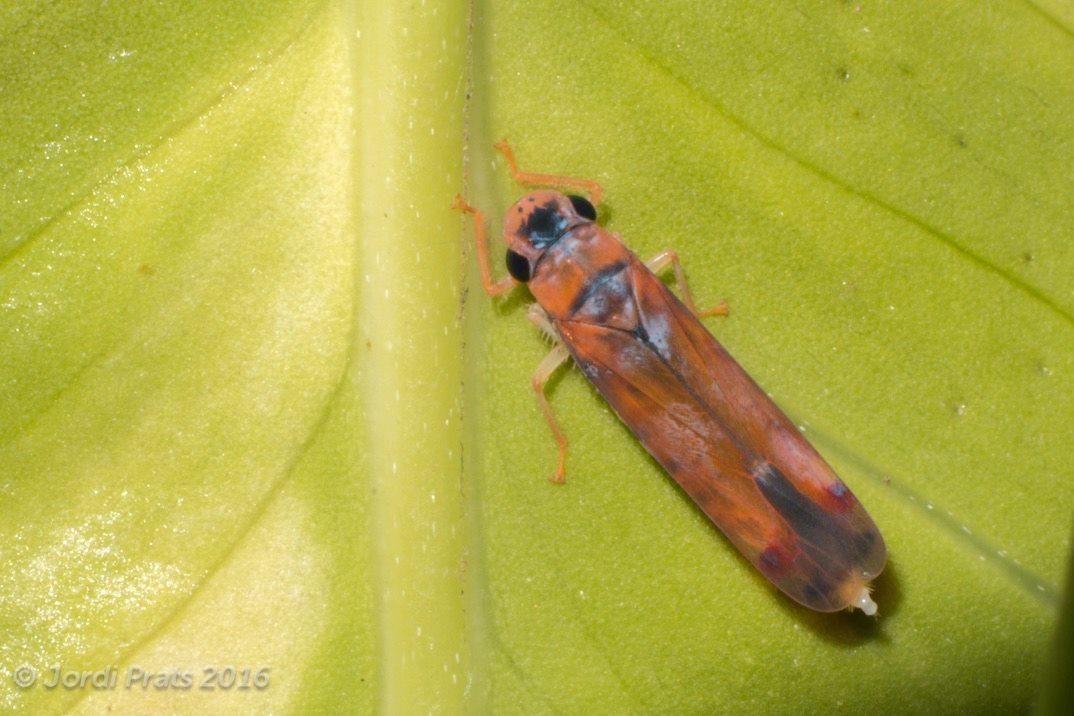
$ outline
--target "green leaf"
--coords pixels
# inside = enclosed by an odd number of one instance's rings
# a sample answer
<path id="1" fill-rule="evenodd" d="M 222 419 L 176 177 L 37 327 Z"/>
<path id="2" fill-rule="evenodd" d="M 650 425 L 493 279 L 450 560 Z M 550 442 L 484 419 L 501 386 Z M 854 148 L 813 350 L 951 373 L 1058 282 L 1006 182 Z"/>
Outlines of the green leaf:
<path id="1" fill-rule="evenodd" d="M 357 388 L 355 299 L 357 288 L 349 49 L 345 8 L 325 2 L 266 2 L 238 5 L 196 2 L 166 5 L 80 3 L 15 6 L 0 29 L 0 125 L 6 129 L 2 150 L 0 256 L 0 386 L 0 633 L 0 709 L 32 712 L 206 710 L 278 710 L 376 703 L 373 554 Z M 250 669 L 231 690 L 201 691 L 206 669 Z M 116 672 L 114 687 L 78 686 L 78 671 Z M 18 689 L 9 675 L 23 663 L 39 671 L 35 686 Z M 141 680 L 141 673 L 187 673 L 193 683 Z M 46 689 L 55 666 L 75 679 Z M 255 673 L 268 668 L 269 687 L 253 688 Z"/>
<path id="2" fill-rule="evenodd" d="M 566 488 L 552 491 L 540 481 L 553 468 L 554 450 L 525 382 L 544 350 L 512 300 L 486 312 L 488 357 L 471 375 L 488 377 L 469 394 L 478 409 L 484 570 L 490 588 L 484 606 L 493 711 L 532 702 L 549 711 L 859 711 L 1021 711 L 1033 699 L 1057 603 L 1074 501 L 1070 431 L 1072 405 L 1070 197 L 1073 95 L 1065 78 L 1074 57 L 1064 21 L 1032 7 L 981 5 L 810 3 L 778 8 L 732 3 L 491 4 L 477 18 L 479 46 L 474 102 L 481 146 L 507 135 L 525 169 L 596 178 L 605 185 L 604 221 L 644 257 L 670 246 L 679 251 L 699 302 L 728 298 L 732 316 L 710 321 L 715 335 L 803 426 L 876 518 L 890 549 L 889 569 L 877 583 L 878 622 L 851 615 L 818 616 L 788 604 L 739 558 L 644 453 L 575 371 L 552 389 L 552 401 L 571 441 Z M 488 205 L 505 207 L 517 193 L 498 169 Z"/>
<path id="3" fill-rule="evenodd" d="M 1074 505 L 1069 428 L 1074 416 L 1070 220 L 1072 14 L 1057 5 L 750 3 L 343 3 L 303 0 L 224 4 L 203 0 L 176 4 L 16 4 L 0 20 L 0 598 L 0 706 L 37 713 L 67 711 L 503 712 L 924 711 L 1023 711 L 1035 698 L 1056 616 Z M 525 318 L 525 290 L 488 302 L 476 281 L 468 223 L 448 208 L 457 191 L 488 212 L 491 234 L 518 193 L 491 142 L 509 138 L 524 169 L 595 178 L 606 187 L 600 220 L 643 256 L 676 248 L 700 303 L 728 299 L 732 316 L 708 321 L 715 335 L 800 424 L 875 517 L 890 548 L 889 568 L 875 586 L 881 616 L 818 615 L 789 603 L 740 557 L 638 445 L 576 370 L 553 380 L 549 397 L 571 441 L 565 487 L 547 484 L 556 453 L 528 383 L 547 346 Z M 206 668 L 268 669 L 268 688 L 199 690 Z M 114 670 L 117 685 L 44 688 L 55 665 L 74 672 Z M 29 689 L 14 685 L 20 664 L 39 672 Z"/>
<path id="4" fill-rule="evenodd" d="M 1068 564 L 1061 612 L 1050 652 L 1040 697 L 1036 703 L 1035 713 L 1054 715 L 1069 713 L 1074 707 L 1074 686 L 1069 677 L 1074 669 L 1074 553 Z"/>

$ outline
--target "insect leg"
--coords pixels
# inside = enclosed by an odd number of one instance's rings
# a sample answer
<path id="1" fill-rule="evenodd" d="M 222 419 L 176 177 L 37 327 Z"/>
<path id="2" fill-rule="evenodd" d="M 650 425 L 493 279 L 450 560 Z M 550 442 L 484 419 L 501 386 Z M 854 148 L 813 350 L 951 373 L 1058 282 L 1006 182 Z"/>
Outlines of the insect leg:
<path id="1" fill-rule="evenodd" d="M 504 156 L 513 179 L 517 182 L 523 184 L 530 184 L 547 185 L 561 187 L 576 187 L 584 189 L 589 193 L 589 200 L 594 205 L 598 205 L 603 192 L 602 186 L 595 181 L 586 179 L 556 175 L 527 172 L 523 172 L 519 170 L 512 150 L 506 139 L 498 142 L 494 145 Z"/>
<path id="2" fill-rule="evenodd" d="M 473 215 L 474 223 L 474 234 L 477 253 L 477 259 L 483 288 L 490 297 L 494 297 L 511 289 L 515 284 L 515 280 L 510 276 L 506 276 L 495 282 L 492 281 L 488 257 L 488 251 L 485 233 L 485 224 L 482 212 L 466 202 L 460 195 L 456 195 L 451 207 Z"/>
<path id="3" fill-rule="evenodd" d="M 672 250 L 664 250 L 645 263 L 654 273 L 663 270 L 669 263 L 672 265 L 676 281 L 684 302 L 691 312 L 698 316 L 720 315 L 727 316 L 729 311 L 726 301 L 722 301 L 718 304 L 704 309 L 698 309 L 690 292 L 678 254 Z"/>
<path id="4" fill-rule="evenodd" d="M 544 393 L 544 386 L 551 374 L 570 357 L 565 345 L 557 340 L 556 344 L 534 371 L 532 378 L 532 385 L 540 408 L 555 438 L 559 450 L 557 467 L 549 481 L 556 483 L 564 483 L 564 478 L 567 441 L 555 418 L 551 407 Z M 544 311 L 536 304 L 532 305 L 527 317 L 547 334 L 555 338 L 556 334 Z"/>

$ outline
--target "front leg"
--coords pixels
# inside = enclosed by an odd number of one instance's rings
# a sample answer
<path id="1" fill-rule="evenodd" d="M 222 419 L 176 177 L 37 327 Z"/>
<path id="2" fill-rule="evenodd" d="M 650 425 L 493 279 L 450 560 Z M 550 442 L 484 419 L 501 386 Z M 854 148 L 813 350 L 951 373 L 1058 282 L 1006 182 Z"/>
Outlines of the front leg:
<path id="1" fill-rule="evenodd" d="M 472 215 L 474 220 L 474 238 L 477 251 L 477 258 L 483 289 L 491 298 L 510 290 L 515 285 L 515 281 L 510 275 L 493 282 L 488 256 L 487 240 L 485 233 L 485 220 L 482 212 L 465 201 L 460 195 L 456 195 L 452 204 L 452 208 Z"/>

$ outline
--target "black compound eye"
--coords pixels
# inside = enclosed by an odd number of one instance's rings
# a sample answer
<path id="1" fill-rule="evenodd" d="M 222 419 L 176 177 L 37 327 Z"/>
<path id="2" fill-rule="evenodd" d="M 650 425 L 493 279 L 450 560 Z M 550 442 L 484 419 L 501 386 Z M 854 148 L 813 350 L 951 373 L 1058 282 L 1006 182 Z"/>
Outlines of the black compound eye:
<path id="1" fill-rule="evenodd" d="M 569 195 L 568 197 L 576 213 L 586 219 L 592 221 L 596 219 L 596 213 L 595 208 L 589 200 L 583 197 L 575 195 Z"/>
<path id="2" fill-rule="evenodd" d="M 506 254 L 506 263 L 508 271 L 513 278 L 522 283 L 528 282 L 530 278 L 530 265 L 528 259 L 520 254 L 509 249 Z"/>

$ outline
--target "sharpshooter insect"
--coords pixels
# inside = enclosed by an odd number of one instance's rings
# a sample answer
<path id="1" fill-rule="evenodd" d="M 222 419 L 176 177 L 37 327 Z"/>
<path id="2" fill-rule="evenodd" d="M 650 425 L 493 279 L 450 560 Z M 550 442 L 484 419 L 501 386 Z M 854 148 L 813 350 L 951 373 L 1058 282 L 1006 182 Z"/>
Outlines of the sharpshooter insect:
<path id="1" fill-rule="evenodd" d="M 509 276 L 493 282 L 482 214 L 457 196 L 454 207 L 474 215 L 476 248 L 483 286 L 490 297 L 506 292 L 518 282 L 525 283 L 536 300 L 528 317 L 558 342 L 536 370 L 532 380 L 538 403 L 560 448 L 554 483 L 563 481 L 567 443 L 544 394 L 544 384 L 553 371 L 571 357 L 641 443 L 753 565 L 793 600 L 824 613 L 855 607 L 872 616 L 877 611 L 868 585 L 885 568 L 886 548 L 875 523 L 849 489 L 783 413 L 700 323 L 699 315 L 727 313 L 724 306 L 699 312 L 694 304 L 676 253 L 666 251 L 644 264 L 613 234 L 597 224 L 595 207 L 602 193 L 601 185 L 589 180 L 519 171 L 509 145 L 498 143 L 514 179 L 523 184 L 586 189 L 589 199 L 548 189 L 529 192 L 512 206 L 502 222 Z M 652 273 L 671 265 L 683 300 L 679 299 Z"/>

